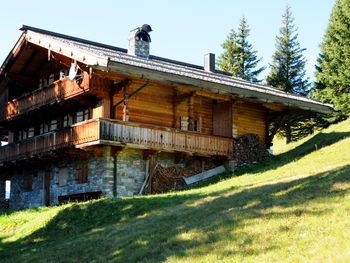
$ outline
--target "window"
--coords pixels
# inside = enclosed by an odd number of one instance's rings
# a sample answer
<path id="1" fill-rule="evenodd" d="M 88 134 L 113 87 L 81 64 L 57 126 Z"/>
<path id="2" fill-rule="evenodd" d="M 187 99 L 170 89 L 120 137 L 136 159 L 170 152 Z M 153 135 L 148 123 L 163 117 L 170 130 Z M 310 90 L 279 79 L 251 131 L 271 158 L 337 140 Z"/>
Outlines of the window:
<path id="1" fill-rule="evenodd" d="M 59 168 L 58 175 L 58 183 L 59 187 L 63 187 L 67 185 L 68 177 L 68 169 L 66 168 L 61 168 L 60 170 Z"/>
<path id="2" fill-rule="evenodd" d="M 197 118 L 193 120 L 193 129 L 194 131 L 199 132 L 201 131 L 201 123 L 200 118 Z"/>
<path id="3" fill-rule="evenodd" d="M 35 131 L 34 127 L 30 127 L 28 130 L 27 138 L 28 137 L 29 138 L 34 137 L 34 131 Z"/>
<path id="4" fill-rule="evenodd" d="M 85 109 L 84 112 L 84 120 L 88 120 L 90 117 L 90 110 L 89 109 Z"/>
<path id="5" fill-rule="evenodd" d="M 76 176 L 76 183 L 80 184 L 87 183 L 88 181 L 88 167 L 87 163 L 83 163 L 77 167 Z"/>
<path id="6" fill-rule="evenodd" d="M 181 116 L 181 130 L 187 131 L 188 129 L 188 123 L 189 125 L 188 117 L 186 116 Z"/>
<path id="7" fill-rule="evenodd" d="M 84 112 L 82 111 L 78 111 L 76 114 L 76 122 L 80 122 L 84 120 Z"/>
<path id="8" fill-rule="evenodd" d="M 189 118 L 186 116 L 181 116 L 181 130 L 188 131 L 189 129 Z M 193 121 L 193 131 L 200 132 L 201 130 L 201 123 L 200 118 L 194 118 Z"/>
<path id="9" fill-rule="evenodd" d="M 44 132 L 44 124 L 40 124 L 39 130 L 39 134 L 43 134 Z"/>
<path id="10" fill-rule="evenodd" d="M 77 112 L 76 113 L 76 122 L 79 122 L 87 120 L 90 118 L 90 110 L 88 107 L 87 109 L 81 110 Z"/>
<path id="11" fill-rule="evenodd" d="M 27 174 L 25 175 L 24 176 L 24 185 L 23 187 L 25 192 L 33 191 L 32 190 L 32 176 L 31 174 Z"/>
<path id="12" fill-rule="evenodd" d="M 69 116 L 67 115 L 65 115 L 63 119 L 63 125 L 61 126 L 65 127 L 68 127 L 69 125 Z"/>
<path id="13" fill-rule="evenodd" d="M 55 131 L 57 129 L 58 125 L 58 121 L 56 120 L 51 120 L 50 125 L 50 131 Z"/>

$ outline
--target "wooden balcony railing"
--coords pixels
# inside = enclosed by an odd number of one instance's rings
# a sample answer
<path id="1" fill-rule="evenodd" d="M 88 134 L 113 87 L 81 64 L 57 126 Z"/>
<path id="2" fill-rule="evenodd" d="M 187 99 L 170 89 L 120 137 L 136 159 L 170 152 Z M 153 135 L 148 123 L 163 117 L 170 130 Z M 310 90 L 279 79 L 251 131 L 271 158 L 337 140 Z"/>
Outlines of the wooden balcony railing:
<path id="1" fill-rule="evenodd" d="M 75 147 L 80 148 L 98 144 L 125 146 L 146 149 L 153 149 L 171 152 L 184 152 L 202 155 L 231 156 L 233 152 L 233 140 L 230 138 L 200 134 L 200 133 L 181 131 L 167 128 L 148 125 L 132 123 L 128 123 L 106 119 L 94 119 L 85 122 L 76 124 L 71 128 L 34 137 L 28 139 L 20 142 L 9 144 L 0 148 L 0 162 L 10 161 L 23 158 L 27 158 L 50 151 L 68 147 Z"/>
<path id="2" fill-rule="evenodd" d="M 62 80 L 58 80 L 48 87 L 38 89 L 28 94 L 16 99 L 9 101 L 5 107 L 1 107 L 0 112 L 0 121 L 12 119 L 12 118 L 29 111 L 64 100 L 65 100 L 83 93 L 89 91 L 89 85 L 85 85 L 88 80 L 83 80 L 84 86 L 76 84 L 76 81 L 71 81 L 67 79 Z"/>

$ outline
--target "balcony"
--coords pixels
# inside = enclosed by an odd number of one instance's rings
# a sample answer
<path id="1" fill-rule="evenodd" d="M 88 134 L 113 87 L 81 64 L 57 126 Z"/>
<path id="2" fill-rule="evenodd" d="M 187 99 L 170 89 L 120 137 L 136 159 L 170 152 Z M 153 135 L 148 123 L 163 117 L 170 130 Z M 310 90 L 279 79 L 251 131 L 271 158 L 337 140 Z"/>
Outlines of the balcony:
<path id="1" fill-rule="evenodd" d="M 233 140 L 230 138 L 202 134 L 194 132 L 189 132 L 143 124 L 129 123 L 113 120 L 99 118 L 76 124 L 72 127 L 59 131 L 36 136 L 20 142 L 10 144 L 0 147 L 0 163 L 12 161 L 20 159 L 27 159 L 35 156 L 44 154 L 51 151 L 70 147 L 81 148 L 87 147 L 93 145 L 110 145 L 143 149 L 151 149 L 172 152 L 183 152 L 206 156 L 225 156 L 230 157 L 233 153 Z"/>
<path id="2" fill-rule="evenodd" d="M 9 101 L 5 107 L 2 107 L 0 111 L 0 121 L 9 120 L 19 115 L 32 110 L 39 108 L 43 106 L 48 105 L 62 101 L 81 94 L 85 92 L 89 91 L 89 76 L 84 74 L 84 77 L 82 82 L 79 86 L 76 81 L 71 81 L 67 79 L 60 80 L 56 81 L 51 85 L 34 91 L 28 94 L 24 95 L 19 98 Z"/>

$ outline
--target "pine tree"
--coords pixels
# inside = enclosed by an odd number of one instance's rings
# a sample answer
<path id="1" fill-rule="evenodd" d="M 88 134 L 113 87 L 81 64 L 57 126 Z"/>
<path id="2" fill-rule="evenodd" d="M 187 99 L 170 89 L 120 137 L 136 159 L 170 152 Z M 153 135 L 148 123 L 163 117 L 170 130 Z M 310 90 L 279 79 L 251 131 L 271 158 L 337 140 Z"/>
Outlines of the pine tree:
<path id="1" fill-rule="evenodd" d="M 305 49 L 300 47 L 298 40 L 298 34 L 294 24 L 294 19 L 290 7 L 287 6 L 284 14 L 283 15 L 282 26 L 280 29 L 279 34 L 276 38 L 276 50 L 272 58 L 272 62 L 270 65 L 271 70 L 267 77 L 267 84 L 282 90 L 294 94 L 303 95 L 307 95 L 310 86 L 308 78 L 305 77 L 306 73 L 305 67 L 306 61 L 303 55 Z M 301 121 L 300 117 L 290 116 L 285 120 L 285 133 L 287 144 L 293 140 L 292 136 L 295 132 L 293 132 L 293 126 L 300 126 Z"/>
<path id="2" fill-rule="evenodd" d="M 250 30 L 245 17 L 242 17 L 237 33 L 232 29 L 227 38 L 223 43 L 222 48 L 224 49 L 223 53 L 219 56 L 218 65 L 222 70 L 230 72 L 236 77 L 255 82 L 262 82 L 258 79 L 258 75 L 266 68 L 262 67 L 257 68 L 259 63 L 262 60 L 257 58 L 257 51 L 253 49 L 252 45 L 248 41 Z"/>
<path id="3" fill-rule="evenodd" d="M 341 110 L 343 114 L 350 115 L 350 1 L 346 0 L 337 0 L 337 1 L 332 11 L 330 21 L 321 45 L 321 53 L 319 56 L 316 67 L 316 90 L 315 97 L 323 102 L 333 104 L 337 110 Z"/>

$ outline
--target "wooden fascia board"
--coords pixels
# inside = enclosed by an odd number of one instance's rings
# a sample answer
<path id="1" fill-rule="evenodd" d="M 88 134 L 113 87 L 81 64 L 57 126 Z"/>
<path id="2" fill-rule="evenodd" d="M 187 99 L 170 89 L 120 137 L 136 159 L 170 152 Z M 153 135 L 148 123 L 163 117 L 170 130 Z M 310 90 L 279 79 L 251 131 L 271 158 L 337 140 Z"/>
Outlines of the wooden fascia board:
<path id="1" fill-rule="evenodd" d="M 61 43 L 53 39 L 49 39 L 42 35 L 42 34 L 31 31 L 27 31 L 26 36 L 27 41 L 31 43 L 42 47 L 46 49 L 57 53 L 87 65 L 107 67 L 108 59 L 104 57 L 100 57 L 95 55 L 89 54 L 89 52 L 85 52 L 77 48 L 72 47 Z"/>
<path id="2" fill-rule="evenodd" d="M 102 67 L 98 67 L 98 69 L 141 78 L 146 78 L 152 80 L 173 84 L 184 84 L 203 91 L 230 96 L 233 96 L 250 99 L 266 103 L 276 103 L 291 108 L 296 108 L 308 111 L 313 111 L 327 114 L 334 113 L 334 110 L 329 106 L 317 103 L 318 102 L 313 103 L 308 101 L 300 100 L 288 97 L 288 95 L 284 96 L 269 93 L 262 90 L 258 92 L 257 91 L 244 88 L 243 85 L 231 86 L 213 82 L 182 76 L 176 74 L 166 73 L 145 68 L 142 68 L 129 65 L 112 61 L 109 61 L 108 69 L 103 69 Z"/>
<path id="3" fill-rule="evenodd" d="M 22 34 L 11 51 L 10 52 L 3 63 L 0 69 L 0 75 L 3 75 L 6 70 L 8 63 L 18 54 L 25 42 L 26 38 L 25 33 L 22 33 Z"/>

